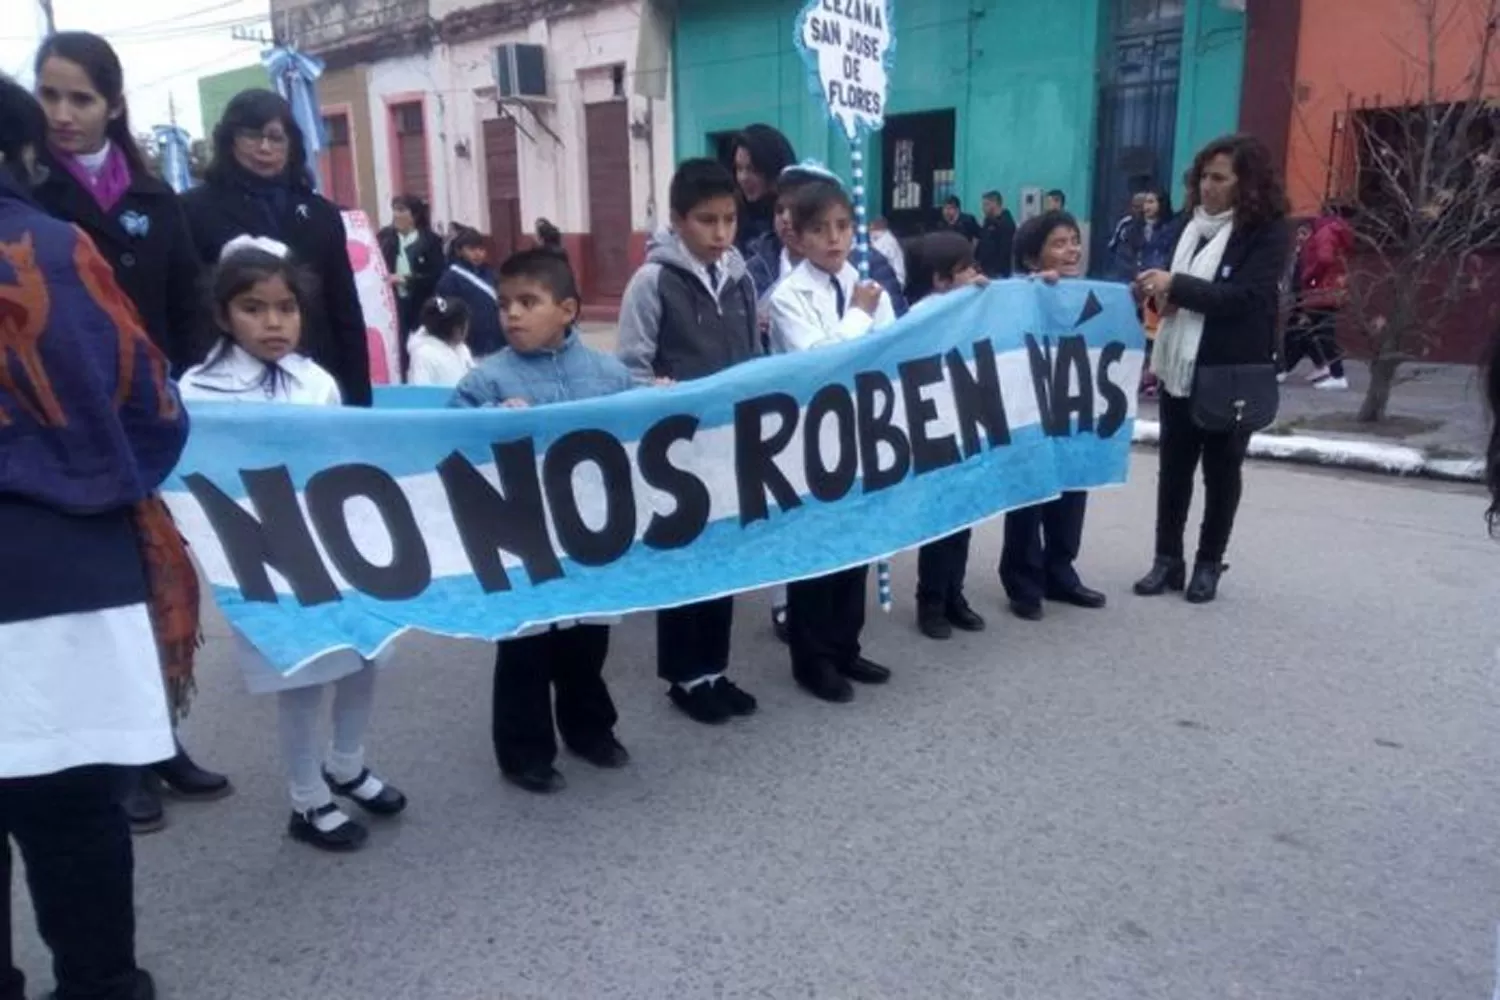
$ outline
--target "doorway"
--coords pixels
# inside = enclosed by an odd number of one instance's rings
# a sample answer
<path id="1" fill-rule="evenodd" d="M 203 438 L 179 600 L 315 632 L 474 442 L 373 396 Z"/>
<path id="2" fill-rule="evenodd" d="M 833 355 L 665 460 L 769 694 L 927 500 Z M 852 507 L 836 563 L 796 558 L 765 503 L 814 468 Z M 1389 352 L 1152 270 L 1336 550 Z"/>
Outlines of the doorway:
<path id="1" fill-rule="evenodd" d="M 590 237 L 592 248 L 592 294 L 608 301 L 620 298 L 631 275 L 629 244 L 632 227 L 628 105 L 624 99 L 585 104 L 586 150 Z"/>
<path id="2" fill-rule="evenodd" d="M 1184 24 L 1184 0 L 1121 0 L 1113 5 L 1110 44 L 1104 47 L 1098 118 L 1098 155 L 1095 170 L 1089 255 L 1091 276 L 1105 275 L 1110 265 L 1108 246 L 1117 222 L 1127 213 L 1132 195 L 1152 187 L 1164 187 L 1176 200 L 1176 185 L 1171 175 L 1175 149 L 1176 116 Z"/>
<path id="3" fill-rule="evenodd" d="M 956 110 L 952 109 L 888 116 L 881 134 L 882 160 L 880 211 L 886 218 L 893 233 L 901 239 L 934 229 L 941 223 L 941 204 L 955 189 Z"/>
<path id="4" fill-rule="evenodd" d="M 498 264 L 520 249 L 522 227 L 521 218 L 518 161 L 517 126 L 512 118 L 500 118 L 483 121 L 485 169 L 490 222 L 491 260 Z"/>

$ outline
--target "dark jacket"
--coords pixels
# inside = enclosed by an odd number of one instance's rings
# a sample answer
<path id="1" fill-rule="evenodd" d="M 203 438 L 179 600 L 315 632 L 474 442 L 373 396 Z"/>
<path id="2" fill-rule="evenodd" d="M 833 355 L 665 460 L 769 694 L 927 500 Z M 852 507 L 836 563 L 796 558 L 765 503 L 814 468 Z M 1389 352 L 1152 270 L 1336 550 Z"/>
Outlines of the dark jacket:
<path id="1" fill-rule="evenodd" d="M 411 270 L 405 289 L 405 294 L 398 294 L 403 334 L 411 332 L 419 323 L 418 317 L 422 308 L 435 292 L 436 287 L 446 269 L 448 261 L 441 238 L 433 231 L 427 230 L 419 233 L 415 243 L 407 255 Z M 399 235 L 393 227 L 385 227 L 376 236 L 389 273 L 395 276 L 397 255 L 400 249 Z"/>
<path id="2" fill-rule="evenodd" d="M 1143 271 L 1155 269 L 1170 270 L 1177 240 L 1180 235 L 1184 217 L 1160 221 L 1150 226 L 1142 216 L 1128 216 L 1119 223 L 1109 245 L 1111 255 L 1109 279 L 1130 283 Z"/>
<path id="3" fill-rule="evenodd" d="M 1288 226 L 1283 218 L 1249 228 L 1236 228 L 1229 239 L 1214 280 L 1208 281 L 1181 273 L 1173 274 L 1168 297 L 1171 304 L 1204 314 L 1205 321 L 1196 364 L 1207 367 L 1271 362 L 1276 340 L 1278 309 L 1278 288 L 1289 251 Z"/>
<path id="4" fill-rule="evenodd" d="M 1002 209 L 998 216 L 986 219 L 981 228 L 976 249 L 976 261 L 983 274 L 991 278 L 1009 278 L 1013 272 L 1013 249 L 1017 226 L 1009 209 Z"/>
<path id="5" fill-rule="evenodd" d="M 463 301 L 469 310 L 470 318 L 467 344 L 475 358 L 481 358 L 505 348 L 506 343 L 498 306 L 496 275 L 487 267 L 475 269 L 463 261 L 453 261 L 439 279 L 434 290 L 434 295 Z M 488 294 L 476 281 L 489 289 Z"/>
<path id="6" fill-rule="evenodd" d="M 940 225 L 940 228 L 958 233 L 966 238 L 973 240 L 979 239 L 981 232 L 980 225 L 972 214 L 960 213 L 951 224 L 945 218 Z"/>
<path id="7" fill-rule="evenodd" d="M 216 264 L 223 246 L 238 235 L 266 236 L 288 244 L 298 261 L 309 268 L 317 279 L 319 294 L 310 315 L 304 318 L 301 352 L 311 358 L 336 378 L 346 405 L 369 406 L 371 399 L 368 338 L 347 249 L 347 239 L 339 208 L 299 182 L 293 182 L 283 207 L 269 203 L 251 188 L 235 182 L 233 175 L 209 181 L 181 196 L 194 245 L 205 264 Z"/>
<path id="8" fill-rule="evenodd" d="M 745 259 L 746 268 L 754 284 L 757 297 L 761 298 L 768 294 L 780 278 L 782 243 L 773 231 L 765 233 L 754 243 Z M 869 270 L 871 278 L 882 286 L 891 299 L 893 310 L 898 317 L 903 316 L 909 308 L 902 286 L 890 261 L 883 253 L 871 247 L 869 254 Z"/>
<path id="9" fill-rule="evenodd" d="M 647 261 L 630 280 L 621 304 L 617 354 L 636 380 L 646 382 L 657 376 L 685 381 L 712 375 L 763 353 L 757 323 L 755 287 L 738 252 L 732 250 L 718 263 L 726 278 L 716 295 L 677 236 L 670 232 L 659 234 L 648 247 Z"/>
<path id="10" fill-rule="evenodd" d="M 151 339 L 169 359 L 174 376 L 202 361 L 210 344 L 205 338 L 203 271 L 176 194 L 165 183 L 150 174 L 136 173 L 127 192 L 108 214 L 82 185 L 47 153 L 41 159 L 50 170 L 47 178 L 31 195 L 50 215 L 79 225 L 112 267 L 118 283 L 134 304 Z"/>
<path id="11" fill-rule="evenodd" d="M 106 261 L 74 226 L 49 216 L 0 171 L 0 313 L 13 330 L 6 359 L 13 371 L 28 373 L 0 388 L 0 534 L 6 541 L 6 572 L 0 576 L 0 624 L 128 605 L 146 599 L 146 584 L 131 509 L 155 490 L 174 467 L 187 438 L 188 422 L 162 355 L 150 341 Z"/>

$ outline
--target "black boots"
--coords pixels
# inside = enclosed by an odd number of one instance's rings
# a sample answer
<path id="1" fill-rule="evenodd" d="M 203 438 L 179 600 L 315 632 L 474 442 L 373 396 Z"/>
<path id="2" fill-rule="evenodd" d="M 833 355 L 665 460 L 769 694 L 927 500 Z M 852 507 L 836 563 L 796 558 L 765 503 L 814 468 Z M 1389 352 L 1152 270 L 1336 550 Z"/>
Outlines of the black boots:
<path id="1" fill-rule="evenodd" d="M 1191 579 L 1186 590 L 1185 598 L 1189 603 L 1204 604 L 1212 602 L 1216 598 L 1219 579 L 1228 566 L 1216 561 L 1196 561 Z"/>
<path id="2" fill-rule="evenodd" d="M 164 827 L 166 820 L 160 792 L 160 781 L 151 769 L 144 767 L 124 767 L 120 769 L 121 791 L 121 806 L 129 823 L 132 833 L 138 835 L 156 832 Z"/>
<path id="3" fill-rule="evenodd" d="M 232 786 L 225 776 L 203 769 L 190 758 L 179 741 L 174 756 L 168 760 L 146 767 L 122 768 L 121 804 L 134 834 L 145 834 L 162 829 L 166 822 L 162 799 L 163 787 L 176 797 L 188 800 L 207 801 L 224 797 L 232 793 Z"/>
<path id="4" fill-rule="evenodd" d="M 176 745 L 176 753 L 172 758 L 154 765 L 150 768 L 171 793 L 178 797 L 191 800 L 214 800 L 231 794 L 232 788 L 227 777 L 200 767 L 185 751 L 179 740 Z"/>
<path id="5" fill-rule="evenodd" d="M 1141 596 L 1158 596 L 1169 590 L 1180 592 L 1185 588 L 1186 565 L 1182 559 L 1157 556 L 1150 571 L 1133 585 L 1134 592 Z"/>

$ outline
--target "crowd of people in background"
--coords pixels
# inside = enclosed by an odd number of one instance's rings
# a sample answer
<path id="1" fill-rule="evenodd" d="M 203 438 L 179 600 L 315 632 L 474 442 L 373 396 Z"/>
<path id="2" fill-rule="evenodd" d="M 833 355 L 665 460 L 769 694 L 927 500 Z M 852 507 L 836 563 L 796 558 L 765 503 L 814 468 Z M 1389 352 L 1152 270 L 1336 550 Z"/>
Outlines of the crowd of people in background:
<path id="1" fill-rule="evenodd" d="M 51 394 L 8 410 L 0 472 L 0 534 L 14 540 L 0 598 L 8 657 L 0 697 L 0 888 L 9 900 L 10 837 L 21 846 L 42 935 L 55 956 L 60 995 L 142 1000 L 155 992 L 135 960 L 130 834 L 162 826 L 161 788 L 199 799 L 230 794 L 229 779 L 195 764 L 173 732 L 190 694 L 197 633 L 197 577 L 156 493 L 175 463 L 188 433 L 182 400 L 368 407 L 372 398 L 367 339 L 338 209 L 310 185 L 306 143 L 285 100 L 269 90 L 247 90 L 230 101 L 212 135 L 213 159 L 202 186 L 179 197 L 147 171 L 129 130 L 120 62 L 100 37 L 62 32 L 38 51 L 35 96 L 0 78 L 0 258 L 18 283 L 44 282 L 52 305 L 44 320 L 23 300 L 11 311 L 32 328 L 35 370 L 50 375 Z M 684 161 L 671 179 L 670 214 L 624 294 L 616 353 L 597 351 L 579 336 L 581 295 L 558 228 L 538 219 L 536 245 L 492 266 L 484 234 L 455 226 L 446 245 L 421 198 L 398 196 L 378 240 L 398 304 L 403 369 L 413 382 L 450 388 L 452 407 L 536 407 L 702 379 L 768 355 L 794 355 L 860 339 L 973 286 L 1018 274 L 1050 285 L 1084 276 L 1083 232 L 1058 189 L 1019 227 L 998 190 L 984 194 L 980 220 L 950 196 L 933 231 L 903 241 L 875 219 L 866 278 L 856 265 L 856 215 L 850 188 L 768 125 L 750 125 L 732 142 L 732 167 L 707 158 Z M 1153 566 L 1133 587 L 1143 597 L 1178 591 L 1198 604 L 1215 600 L 1240 499 L 1249 429 L 1212 420 L 1222 375 L 1313 362 L 1314 385 L 1344 385 L 1335 333 L 1347 286 L 1348 223 L 1331 211 L 1290 237 L 1286 201 L 1264 145 L 1250 136 L 1226 136 L 1197 153 L 1178 215 L 1166 188 L 1141 190 L 1109 239 L 1108 277 L 1129 284 L 1154 345 L 1148 391 L 1160 394 L 1161 434 Z M 288 679 L 239 637 L 235 653 L 250 691 L 275 694 L 292 838 L 331 852 L 360 848 L 369 831 L 344 805 L 378 821 L 405 810 L 408 798 L 366 763 L 377 664 L 349 651 L 327 654 Z M 492 738 L 501 775 L 527 792 L 559 791 L 558 740 L 588 764 L 613 770 L 630 762 L 604 675 L 613 621 L 546 625 L 496 644 Z M 815 698 L 841 704 L 893 675 L 863 648 L 868 570 L 862 566 L 789 584 L 774 603 L 771 626 L 788 647 L 791 679 Z M 1102 610 L 1107 598 L 1079 577 L 1087 495 L 1073 492 L 1007 515 L 998 574 L 1015 617 L 1040 622 L 1048 602 Z M 693 721 L 714 726 L 757 712 L 758 700 L 729 676 L 736 599 L 727 597 L 656 612 L 657 670 L 672 704 Z M 920 548 L 916 627 L 934 642 L 987 627 L 965 595 L 971 534 L 964 530 Z M 0 934 L 0 999 L 22 996 L 7 921 Z M 1191 564 L 1183 539 L 1200 464 L 1207 501 Z M 1500 524 L 1500 431 L 1490 447 L 1491 525 Z M 1491 369 L 1489 395 L 1500 401 L 1500 375 Z"/>

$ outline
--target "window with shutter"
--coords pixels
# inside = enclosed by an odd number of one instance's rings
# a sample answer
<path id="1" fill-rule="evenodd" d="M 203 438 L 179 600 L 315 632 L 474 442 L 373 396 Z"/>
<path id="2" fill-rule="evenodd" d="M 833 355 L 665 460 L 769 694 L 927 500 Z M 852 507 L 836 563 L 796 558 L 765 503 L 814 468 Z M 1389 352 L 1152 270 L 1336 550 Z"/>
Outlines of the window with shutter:
<path id="1" fill-rule="evenodd" d="M 390 106 L 390 111 L 395 149 L 395 164 L 398 193 L 412 195 L 431 201 L 423 106 L 420 101 Z"/>
<path id="2" fill-rule="evenodd" d="M 323 121 L 324 130 L 327 141 L 325 148 L 320 155 L 320 172 L 325 196 L 343 209 L 349 210 L 358 209 L 358 195 L 348 113 L 340 112 L 324 116 Z"/>

